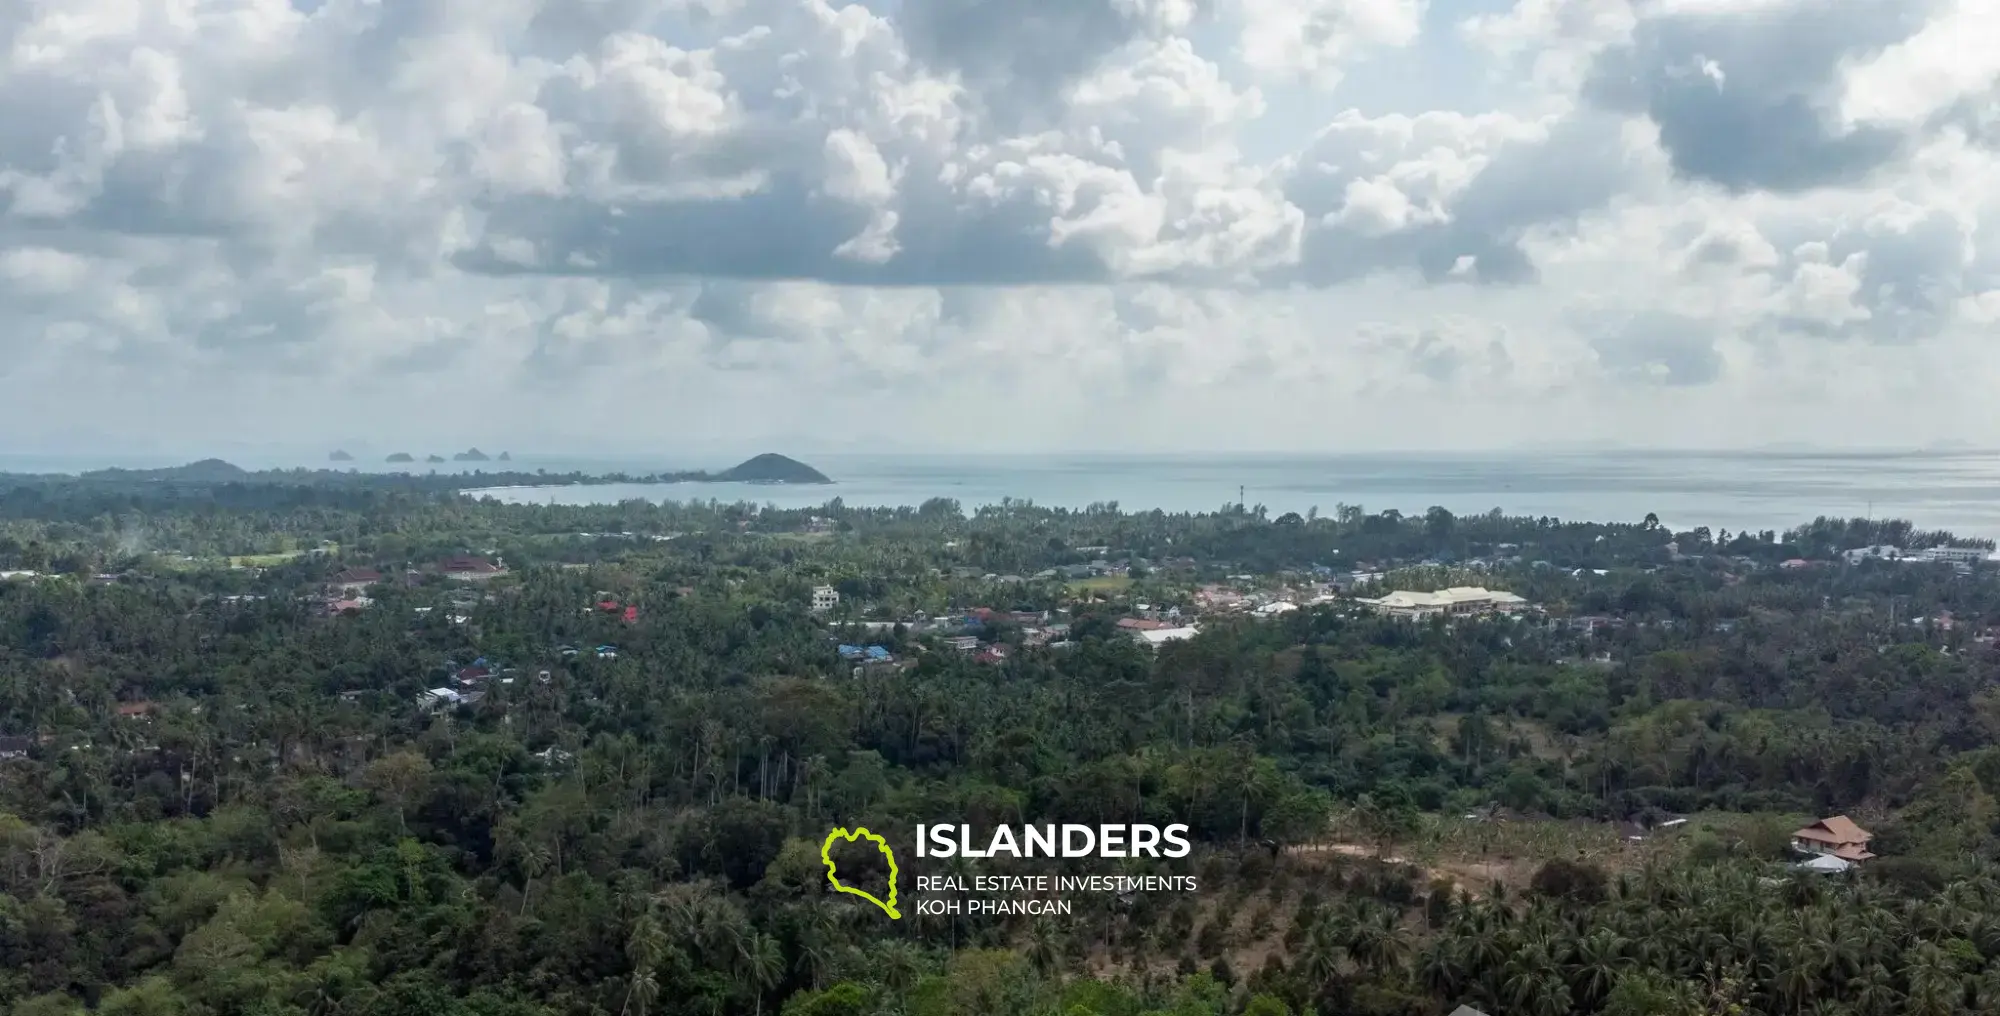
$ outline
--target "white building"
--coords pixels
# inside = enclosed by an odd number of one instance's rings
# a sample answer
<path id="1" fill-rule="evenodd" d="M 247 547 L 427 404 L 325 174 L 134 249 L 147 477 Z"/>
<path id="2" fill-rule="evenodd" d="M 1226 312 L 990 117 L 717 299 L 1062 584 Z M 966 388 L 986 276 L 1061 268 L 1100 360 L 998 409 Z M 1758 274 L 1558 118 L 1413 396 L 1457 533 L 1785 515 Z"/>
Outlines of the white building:
<path id="1" fill-rule="evenodd" d="M 1164 643 L 1192 638 L 1199 632 L 1198 626 L 1191 625 L 1186 627 L 1145 630 L 1136 631 L 1135 635 L 1141 642 L 1149 647 L 1156 648 Z"/>
<path id="2" fill-rule="evenodd" d="M 1469 616 L 1518 609 L 1528 605 L 1525 599 L 1509 592 L 1488 590 L 1482 587 L 1452 587 L 1434 592 L 1395 591 L 1379 598 L 1358 598 L 1356 602 L 1399 618 L 1422 618 L 1434 616 Z"/>
<path id="3" fill-rule="evenodd" d="M 1296 604 L 1282 600 L 1266 604 L 1255 609 L 1252 613 L 1261 618 L 1271 618 L 1300 609 Z"/>
<path id="4" fill-rule="evenodd" d="M 1932 563 L 1944 563 L 1967 566 L 1987 560 L 1989 552 L 1983 548 L 1938 546 L 1926 548 L 1913 555 L 1914 560 Z"/>
<path id="5" fill-rule="evenodd" d="M 831 611 L 839 604 L 839 594 L 831 585 L 821 585 L 815 587 L 812 592 L 811 609 L 816 613 L 826 613 Z"/>
<path id="6" fill-rule="evenodd" d="M 428 691 L 418 696 L 418 704 L 423 708 L 434 711 L 455 707 L 466 700 L 458 690 L 446 687 L 440 687 Z"/>

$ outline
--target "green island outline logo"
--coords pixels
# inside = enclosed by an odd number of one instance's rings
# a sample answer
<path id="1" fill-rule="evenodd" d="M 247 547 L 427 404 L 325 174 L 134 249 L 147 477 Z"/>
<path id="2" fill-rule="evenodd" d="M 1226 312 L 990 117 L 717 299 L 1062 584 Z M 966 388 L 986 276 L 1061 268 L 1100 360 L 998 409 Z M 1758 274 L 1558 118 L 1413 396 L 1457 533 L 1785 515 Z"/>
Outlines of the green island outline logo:
<path id="1" fill-rule="evenodd" d="M 852 831 L 842 828 L 835 828 L 827 836 L 822 845 L 821 858 L 827 869 L 828 881 L 836 891 L 857 896 L 879 907 L 892 919 L 900 919 L 900 912 L 896 909 L 898 873 L 897 865 L 892 849 L 883 837 L 872 833 L 864 827 L 857 827 Z M 866 891 L 842 884 L 837 876 L 836 863 L 831 857 L 831 849 L 840 838 L 852 842 L 863 839 L 873 842 L 888 861 L 888 900 L 884 902 Z"/>

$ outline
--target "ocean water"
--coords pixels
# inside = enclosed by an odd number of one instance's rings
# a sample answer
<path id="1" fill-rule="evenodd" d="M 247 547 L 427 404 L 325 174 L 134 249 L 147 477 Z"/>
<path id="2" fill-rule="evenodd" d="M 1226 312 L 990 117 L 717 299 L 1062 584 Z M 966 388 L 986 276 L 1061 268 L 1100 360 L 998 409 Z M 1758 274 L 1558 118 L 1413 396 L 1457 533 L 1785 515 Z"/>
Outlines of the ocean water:
<path id="1" fill-rule="evenodd" d="M 837 497 L 852 506 L 911 506 L 933 497 L 956 498 L 966 510 L 1008 498 L 1077 509 L 1095 502 L 1116 502 L 1123 510 L 1212 511 L 1239 498 L 1277 514 L 1287 511 L 1333 513 L 1339 504 L 1416 514 L 1438 505 L 1461 515 L 1499 509 L 1508 514 L 1599 521 L 1638 521 L 1650 512 L 1677 528 L 1785 529 L 1821 515 L 1910 519 L 1922 528 L 1950 529 L 1962 535 L 2000 536 L 2000 452 L 1832 453 L 1634 451 L 1466 454 L 1355 454 L 1296 456 L 1008 456 L 826 455 L 807 458 L 836 482 L 826 487 L 731 484 L 634 484 L 486 489 L 481 494 L 516 503 L 610 503 L 629 499 L 749 501 L 791 508 L 817 506 Z M 645 470 L 659 468 L 565 463 L 562 468 Z M 512 463 L 518 468 L 560 470 L 529 459 Z"/>
<path id="2" fill-rule="evenodd" d="M 1010 499 L 1074 508 L 1111 501 L 1126 510 L 1212 511 L 1239 498 L 1277 514 L 1314 508 L 1329 515 L 1341 504 L 1418 513 L 1439 505 L 1461 515 L 1488 511 L 1576 520 L 1637 521 L 1650 512 L 1674 528 L 1783 529 L 1823 516 L 1908 518 L 1923 528 L 1948 529 L 1964 535 L 2000 537 L 2000 450 L 1910 452 L 1714 452 L 1602 451 L 1281 455 L 1023 455 L 815 454 L 798 456 L 837 481 L 824 487 L 729 484 L 627 484 L 483 489 L 475 493 L 517 503 L 610 503 L 629 499 L 749 501 L 791 508 L 819 506 L 836 497 L 853 506 L 914 506 L 932 497 L 956 498 L 966 510 Z M 729 463 L 517 454 L 511 462 L 416 464 L 423 472 L 524 471 L 648 474 L 677 469 L 719 468 Z M 115 466 L 143 468 L 181 464 L 188 458 L 41 456 L 0 453 L 0 472 L 71 472 Z M 330 468 L 325 458 L 227 452 L 220 456 L 246 468 Z M 395 468 L 376 461 L 340 465 L 371 472 Z"/>

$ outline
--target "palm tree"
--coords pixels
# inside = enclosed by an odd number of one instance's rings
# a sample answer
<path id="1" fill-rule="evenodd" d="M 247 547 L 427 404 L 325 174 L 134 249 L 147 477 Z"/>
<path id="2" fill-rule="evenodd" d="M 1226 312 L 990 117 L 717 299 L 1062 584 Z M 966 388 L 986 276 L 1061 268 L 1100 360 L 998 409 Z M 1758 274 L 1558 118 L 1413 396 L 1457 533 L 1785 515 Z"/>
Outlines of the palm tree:
<path id="1" fill-rule="evenodd" d="M 755 1012 L 760 1016 L 764 997 L 782 982 L 784 974 L 784 960 L 782 948 L 772 935 L 754 932 L 743 940 L 739 952 L 742 976 L 755 996 Z"/>
<path id="2" fill-rule="evenodd" d="M 1438 997 L 1448 999 L 1460 994 L 1467 976 L 1471 971 L 1465 961 L 1459 941 L 1448 934 L 1435 939 L 1420 953 L 1416 972 L 1419 983 Z"/>
<path id="3" fill-rule="evenodd" d="M 1627 950 L 1629 942 L 1611 928 L 1600 928 L 1581 939 L 1576 946 L 1571 982 L 1573 993 L 1581 1005 L 1588 1008 L 1600 1005 L 1620 975 L 1635 966 Z"/>
<path id="4" fill-rule="evenodd" d="M 1338 976 L 1341 964 L 1348 956 L 1346 945 L 1338 929 L 1323 918 L 1312 927 L 1301 950 L 1295 967 L 1308 983 L 1319 989 Z"/>
<path id="5" fill-rule="evenodd" d="M 1857 1010 L 1864 1016 L 1889 1016 L 1900 1011 L 1903 996 L 1896 988 L 1894 978 L 1886 966 L 1878 962 L 1867 969 L 1858 980 L 1854 998 Z"/>
<path id="6" fill-rule="evenodd" d="M 635 970 L 628 979 L 628 988 L 621 1014 L 629 1013 L 633 1016 L 645 1016 L 648 1008 L 657 998 L 659 991 L 659 984 L 650 970 Z"/>
<path id="7" fill-rule="evenodd" d="M 1355 960 L 1372 974 L 1381 978 L 1387 978 L 1400 970 L 1409 950 L 1397 924 L 1399 915 L 1394 911 L 1385 909 L 1356 922 L 1348 934 L 1348 950 Z"/>
<path id="8" fill-rule="evenodd" d="M 1061 963 L 1064 943 L 1060 930 L 1051 921 L 1043 920 L 1035 923 L 1030 932 L 1027 955 L 1034 967 L 1045 976 L 1052 974 Z"/>
<path id="9" fill-rule="evenodd" d="M 909 941 L 899 939 L 885 942 L 878 948 L 875 966 L 883 983 L 894 995 L 898 1001 L 917 983 L 925 967 L 925 959 L 921 950 Z"/>

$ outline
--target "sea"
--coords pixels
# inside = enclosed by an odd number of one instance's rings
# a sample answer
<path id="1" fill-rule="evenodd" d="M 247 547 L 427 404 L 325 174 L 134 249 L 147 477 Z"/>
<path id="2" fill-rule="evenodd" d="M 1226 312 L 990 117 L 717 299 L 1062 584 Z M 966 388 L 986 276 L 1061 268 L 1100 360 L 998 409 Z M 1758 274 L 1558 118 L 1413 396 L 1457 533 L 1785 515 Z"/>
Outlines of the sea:
<path id="1" fill-rule="evenodd" d="M 605 503 L 629 499 L 749 501 L 790 508 L 819 506 L 837 497 L 850 506 L 904 506 L 936 497 L 955 499 L 967 510 L 1009 499 L 1068 509 L 1113 502 L 1125 511 L 1209 512 L 1237 502 L 1264 506 L 1272 516 L 1288 511 L 1332 514 L 1342 504 L 1414 514 L 1438 505 L 1456 514 L 1502 513 L 1583 521 L 1639 521 L 1649 513 L 1677 529 L 1781 530 L 1822 517 L 1906 518 L 1925 529 L 1947 529 L 1962 535 L 2000 536 L 2000 452 L 1833 453 L 1594 452 L 1175 456 L 1095 455 L 1005 456 L 826 455 L 809 457 L 810 464 L 836 481 L 832 485 L 672 484 L 493 488 L 476 493 L 518 503 Z"/>
<path id="2" fill-rule="evenodd" d="M 514 503 L 559 504 L 614 503 L 627 500 L 752 502 L 786 508 L 816 507 L 837 498 L 849 506 L 914 506 L 930 498 L 955 498 L 965 510 L 1009 500 L 1070 509 L 1111 502 L 1126 511 L 1209 512 L 1240 501 L 1269 511 L 1333 514 L 1342 504 L 1414 514 L 1438 505 L 1461 516 L 1489 511 L 1581 521 L 1639 521 L 1650 512 L 1675 529 L 1781 530 L 1822 517 L 1906 518 L 1922 529 L 1946 529 L 1963 536 L 2000 537 L 2000 451 L 1590 451 L 1280 455 L 978 454 L 820 454 L 796 456 L 835 480 L 831 485 L 685 484 L 548 485 L 481 488 L 467 494 Z M 425 471 L 495 470 L 645 474 L 730 464 L 515 454 L 512 462 L 418 464 Z M 104 461 L 0 454 L 0 472 L 71 472 L 114 465 L 142 468 L 187 461 Z M 389 465 L 222 455 L 244 468 L 333 467 L 388 471 Z"/>

